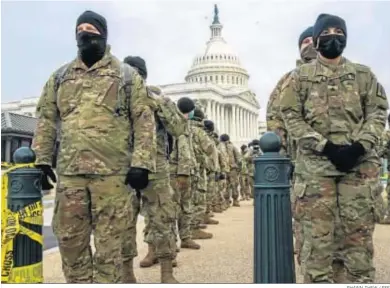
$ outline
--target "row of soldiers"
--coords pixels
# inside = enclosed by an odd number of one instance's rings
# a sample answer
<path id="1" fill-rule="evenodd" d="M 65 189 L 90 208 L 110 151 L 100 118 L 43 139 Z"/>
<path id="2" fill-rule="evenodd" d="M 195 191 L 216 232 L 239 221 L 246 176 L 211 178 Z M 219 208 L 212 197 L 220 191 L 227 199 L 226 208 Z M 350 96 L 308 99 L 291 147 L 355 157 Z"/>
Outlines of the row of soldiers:
<path id="1" fill-rule="evenodd" d="M 239 200 L 248 200 L 254 197 L 252 191 L 254 175 L 254 169 L 253 158 L 260 155 L 259 140 L 255 139 L 247 145 L 241 145 L 241 154 L 230 140 L 229 135 L 225 134 L 220 135 L 215 131 L 214 122 L 207 119 L 200 101 L 193 101 L 189 98 L 183 97 L 178 100 L 177 105 L 179 111 L 188 117 L 189 133 L 176 138 L 168 134 L 168 143 L 161 141 L 160 152 L 161 161 L 170 174 L 170 185 L 174 191 L 173 198 L 176 208 L 176 222 L 173 227 L 178 229 L 178 233 L 175 233 L 175 244 L 180 237 L 180 247 L 184 249 L 201 249 L 200 245 L 193 240 L 200 239 L 211 239 L 214 235 L 205 231 L 208 225 L 216 225 L 220 223 L 213 218 L 215 213 L 221 213 L 231 207 L 240 207 Z M 144 241 L 148 244 L 148 253 L 140 263 L 140 267 L 150 267 L 159 261 L 157 256 L 150 225 L 149 215 L 145 213 Z M 147 70 L 145 62 L 143 58 L 129 56 L 123 61 L 139 71 L 140 75 L 146 78 Z M 142 215 L 142 195 L 134 195 L 132 201 L 136 211 Z M 157 87 L 148 85 L 149 90 L 161 97 L 163 92 Z M 175 245 L 175 252 L 180 252 L 179 245 Z M 173 267 L 178 266 L 175 258 L 172 263 Z M 166 144 L 168 144 L 168 158 L 165 152 Z M 164 138 L 164 132 L 160 134 L 160 138 Z"/>
<path id="2" fill-rule="evenodd" d="M 380 157 L 390 157 L 389 132 L 385 130 L 388 102 L 384 88 L 369 67 L 349 61 L 343 54 L 347 41 L 347 26 L 343 18 L 333 15 L 320 13 L 314 25 L 303 31 L 298 40 L 298 46 L 301 57 L 297 62 L 297 66 L 282 77 L 271 94 L 267 108 L 267 130 L 276 132 L 282 140 L 282 152 L 292 159 L 293 167 L 291 199 L 294 221 L 295 246 L 305 283 L 373 283 L 375 279 L 373 233 L 377 222 L 388 222 L 390 209 L 388 205 L 386 218 L 382 195 L 383 187 L 380 181 Z"/>
<path id="3" fill-rule="evenodd" d="M 46 83 L 37 106 L 38 121 L 34 136 L 32 147 L 36 155 L 36 167 L 42 170 L 42 190 L 50 190 L 57 181 L 52 165 L 53 155 L 57 154 L 56 166 L 58 178 L 52 225 L 61 256 L 63 272 L 67 283 L 135 283 L 134 260 L 138 253 L 136 240 L 138 215 L 143 214 L 146 222 L 144 238 L 149 248 L 148 255 L 141 262 L 141 267 L 160 263 L 161 283 L 177 283 L 173 271 L 178 250 L 177 241 L 180 237 L 182 248 L 199 249 L 200 245 L 193 239 L 210 239 L 213 235 L 204 231 L 205 225 L 219 223 L 211 217 L 231 206 L 239 206 L 239 179 L 241 179 L 241 198 L 246 199 L 252 196 L 249 188 L 253 182 L 253 171 L 252 157 L 259 153 L 259 140 L 254 140 L 248 147 L 242 146 L 242 154 L 235 148 L 227 134 L 218 135 L 214 128 L 214 123 L 206 118 L 199 104 L 186 97 L 180 99 L 176 104 L 162 94 L 159 88 L 147 85 L 147 72 L 145 61 L 139 57 L 127 57 L 122 62 L 111 54 L 107 40 L 108 34 L 107 23 L 104 17 L 92 11 L 86 11 L 78 17 L 75 30 L 78 52 L 75 59 L 55 71 Z M 90 247 L 91 235 L 94 236 L 95 253 Z M 58 151 L 53 153 L 58 142 Z"/>

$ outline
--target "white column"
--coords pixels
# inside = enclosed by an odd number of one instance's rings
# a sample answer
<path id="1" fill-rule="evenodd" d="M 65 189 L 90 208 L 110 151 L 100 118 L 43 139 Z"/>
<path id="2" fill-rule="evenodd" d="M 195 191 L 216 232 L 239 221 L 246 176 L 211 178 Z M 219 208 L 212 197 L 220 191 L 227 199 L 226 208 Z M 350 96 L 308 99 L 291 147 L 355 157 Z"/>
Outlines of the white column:
<path id="1" fill-rule="evenodd" d="M 225 133 L 226 118 L 225 115 L 225 107 L 222 103 L 221 108 L 221 129 L 220 133 Z"/>
<path id="2" fill-rule="evenodd" d="M 206 104 L 207 102 L 206 110 L 207 118 L 210 119 L 211 119 L 211 101 L 209 100 L 205 100 L 207 101 Z"/>
<path id="3" fill-rule="evenodd" d="M 216 109 L 216 113 L 215 126 L 216 126 L 219 131 L 220 129 L 219 130 L 220 124 L 220 103 L 217 102 Z"/>
<path id="4" fill-rule="evenodd" d="M 219 125 L 218 123 L 219 131 L 223 130 L 222 129 L 222 125 L 223 121 L 222 118 L 223 120 L 222 113 L 222 105 L 223 104 L 219 103 L 219 107 L 218 112 L 219 116 L 218 121 Z"/>
<path id="5" fill-rule="evenodd" d="M 213 102 L 213 111 L 212 109 L 213 116 L 212 121 L 215 121 L 216 119 L 216 106 L 217 104 L 214 100 Z"/>
<path id="6" fill-rule="evenodd" d="M 236 138 L 236 134 L 237 136 L 236 131 L 236 106 L 234 105 L 232 105 L 232 115 L 231 128 L 231 132 L 230 137 L 233 142 Z"/>
<path id="7" fill-rule="evenodd" d="M 249 139 L 250 137 L 250 115 L 248 110 L 245 110 L 245 113 L 246 125 L 247 123 L 246 128 L 246 138 Z"/>

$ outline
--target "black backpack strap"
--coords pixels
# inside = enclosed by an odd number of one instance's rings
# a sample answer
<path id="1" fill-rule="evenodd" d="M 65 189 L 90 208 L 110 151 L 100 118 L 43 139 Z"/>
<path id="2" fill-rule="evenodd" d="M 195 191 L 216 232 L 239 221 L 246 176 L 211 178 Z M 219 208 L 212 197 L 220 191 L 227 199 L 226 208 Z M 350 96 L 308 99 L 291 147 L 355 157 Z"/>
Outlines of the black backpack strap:
<path id="1" fill-rule="evenodd" d="M 127 100 L 130 103 L 132 84 L 132 80 L 133 74 L 136 70 L 128 64 L 121 62 L 120 65 L 120 86 L 118 90 L 117 99 L 117 107 L 116 111 L 118 115 L 120 107 L 119 106 L 121 101 L 120 100 L 120 92 L 123 88 L 126 95 Z M 128 111 L 128 112 L 130 116 L 130 111 Z"/>
<path id="2" fill-rule="evenodd" d="M 69 63 L 67 63 L 59 68 L 54 76 L 54 86 L 55 96 L 54 94 L 55 100 L 56 105 L 57 103 L 57 92 L 59 88 L 59 87 L 63 81 L 66 73 L 68 69 L 69 65 Z"/>

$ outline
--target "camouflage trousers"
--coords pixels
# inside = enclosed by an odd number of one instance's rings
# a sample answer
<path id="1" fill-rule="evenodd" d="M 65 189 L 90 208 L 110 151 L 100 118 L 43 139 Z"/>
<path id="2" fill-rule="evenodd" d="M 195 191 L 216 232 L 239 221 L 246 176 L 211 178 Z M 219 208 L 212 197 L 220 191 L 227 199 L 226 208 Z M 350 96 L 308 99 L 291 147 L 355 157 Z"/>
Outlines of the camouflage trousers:
<path id="1" fill-rule="evenodd" d="M 226 179 L 222 179 L 224 180 L 219 181 L 219 185 L 221 193 L 223 198 L 222 201 L 224 202 L 229 201 L 231 196 L 230 197 L 228 186 L 228 180 Z"/>
<path id="2" fill-rule="evenodd" d="M 216 200 L 216 195 L 217 187 L 215 179 L 215 173 L 211 172 L 207 177 L 208 177 L 207 189 L 206 196 L 206 214 L 210 214 L 212 212 L 212 208 L 215 206 Z"/>
<path id="3" fill-rule="evenodd" d="M 192 197 L 192 201 L 193 213 L 191 221 L 191 229 L 193 230 L 198 229 L 199 225 L 200 224 L 204 221 L 204 217 L 206 212 L 206 191 L 199 189 L 198 183 L 198 179 L 195 178 L 193 182 L 191 182 Z"/>
<path id="4" fill-rule="evenodd" d="M 227 180 L 225 179 L 223 179 L 216 182 L 216 196 L 217 202 L 218 204 L 222 204 L 226 202 L 225 199 L 225 195 L 227 192 Z M 229 199 L 230 197 L 226 198 Z"/>
<path id="5" fill-rule="evenodd" d="M 180 190 L 177 184 L 177 179 L 175 175 L 171 175 L 171 186 L 174 191 L 174 195 L 173 199 L 177 206 L 177 213 L 176 211 L 177 218 L 176 220 L 180 239 L 183 241 L 187 239 L 191 239 L 191 220 L 193 215 L 192 206 L 192 199 L 191 180 L 188 187 L 184 187 Z"/>
<path id="6" fill-rule="evenodd" d="M 144 242 L 151 244 L 155 247 L 155 254 L 157 258 L 162 259 L 166 258 L 173 259 L 176 257 L 176 229 L 175 225 L 176 217 L 176 205 L 173 200 L 173 195 L 174 193 L 170 185 L 170 178 L 168 174 L 167 177 L 156 179 L 150 179 L 147 187 L 140 192 L 142 203 L 142 213 L 145 214 Z M 128 243 L 129 247 L 132 243 Z"/>
<path id="7" fill-rule="evenodd" d="M 251 198 L 254 198 L 254 177 L 250 175 L 248 176 L 249 188 L 249 194 Z"/>
<path id="8" fill-rule="evenodd" d="M 232 197 L 234 200 L 238 200 L 239 196 L 238 186 L 239 184 L 238 172 L 237 169 L 233 169 L 229 172 L 228 177 L 228 187 L 229 193 Z"/>
<path id="9" fill-rule="evenodd" d="M 249 177 L 248 175 L 241 175 L 240 178 L 240 187 L 241 199 L 245 199 L 250 197 Z"/>
<path id="10" fill-rule="evenodd" d="M 295 217 L 299 222 L 302 235 L 302 243 L 298 256 L 301 262 L 301 268 L 305 283 L 331 283 L 341 281 L 345 283 L 370 283 L 374 282 L 375 270 L 373 263 L 373 233 L 375 225 L 375 216 L 373 210 L 375 198 L 372 187 L 378 176 L 379 170 L 375 164 L 363 163 L 360 167 L 358 172 L 339 177 L 307 177 L 297 176 L 294 187 L 294 192 L 296 196 Z M 338 269 L 346 271 L 344 277 L 335 278 L 333 268 L 334 262 L 341 263 Z"/>
<path id="11" fill-rule="evenodd" d="M 87 176 L 68 176 L 60 175 L 57 186 L 54 213 L 52 223 L 53 231 L 57 238 L 62 261 L 62 268 L 67 283 L 121 283 L 123 261 L 122 256 L 122 248 L 123 232 L 132 213 L 132 208 L 130 203 L 129 190 L 124 184 L 125 176 L 103 176 L 99 175 Z M 96 250 L 93 256 L 90 244 L 92 233 Z M 135 235 L 127 235 L 131 238 Z"/>

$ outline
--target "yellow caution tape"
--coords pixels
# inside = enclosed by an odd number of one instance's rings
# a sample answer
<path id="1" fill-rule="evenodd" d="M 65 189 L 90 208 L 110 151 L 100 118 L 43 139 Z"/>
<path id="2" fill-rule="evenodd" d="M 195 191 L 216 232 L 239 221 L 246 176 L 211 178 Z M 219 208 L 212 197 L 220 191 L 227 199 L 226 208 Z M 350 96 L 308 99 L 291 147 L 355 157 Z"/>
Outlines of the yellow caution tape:
<path id="1" fill-rule="evenodd" d="M 33 203 L 16 212 L 11 212 L 3 202 L 6 202 L 8 185 L 8 172 L 19 168 L 34 167 L 34 164 L 16 164 L 15 166 L 5 171 L 2 177 L 2 225 L 1 258 L 2 269 L 1 274 L 1 283 L 43 283 L 42 262 L 37 263 L 21 267 L 13 267 L 13 257 L 14 253 L 13 248 L 13 241 L 17 234 L 22 234 L 27 236 L 34 241 L 43 246 L 43 236 L 29 229 L 21 224 L 26 223 L 43 226 L 43 209 L 42 202 L 40 201 Z"/>

